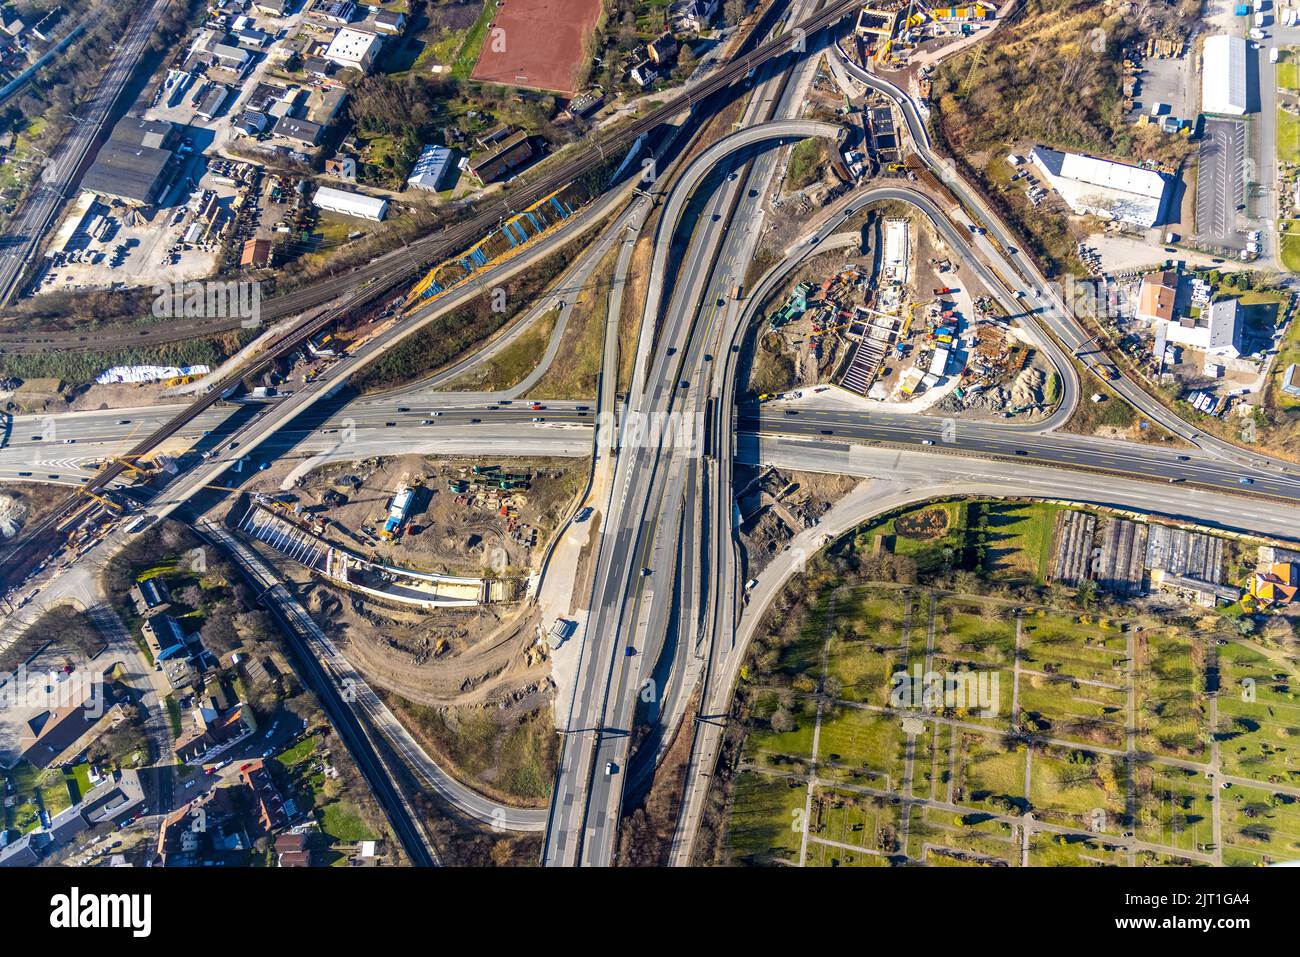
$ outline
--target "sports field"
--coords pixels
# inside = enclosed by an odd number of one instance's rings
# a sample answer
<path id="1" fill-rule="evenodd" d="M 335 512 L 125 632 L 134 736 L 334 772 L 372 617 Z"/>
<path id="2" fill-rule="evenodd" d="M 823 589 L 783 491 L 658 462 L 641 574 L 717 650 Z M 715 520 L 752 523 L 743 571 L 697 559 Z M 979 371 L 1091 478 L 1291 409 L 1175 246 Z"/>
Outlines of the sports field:
<path id="1" fill-rule="evenodd" d="M 574 95 L 588 55 L 587 40 L 595 28 L 601 12 L 601 0 L 509 0 L 501 4 L 484 40 L 478 61 L 471 75 L 472 80 L 558 93 L 565 96 Z"/>

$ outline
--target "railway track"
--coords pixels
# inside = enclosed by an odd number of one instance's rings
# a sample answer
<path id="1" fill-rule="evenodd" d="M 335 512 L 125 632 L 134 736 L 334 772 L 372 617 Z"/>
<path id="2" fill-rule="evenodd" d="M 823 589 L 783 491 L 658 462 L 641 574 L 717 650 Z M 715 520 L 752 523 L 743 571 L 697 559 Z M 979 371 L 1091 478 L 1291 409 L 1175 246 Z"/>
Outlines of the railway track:
<path id="1" fill-rule="evenodd" d="M 256 378 L 302 346 L 310 337 L 328 328 L 352 312 L 410 282 L 415 275 L 477 241 L 510 214 L 529 205 L 561 187 L 617 158 L 622 150 L 680 114 L 748 76 L 760 66 L 797 50 L 791 37 L 809 37 L 859 8 L 859 0 L 840 0 L 784 33 L 732 59 L 712 76 L 616 133 L 596 141 L 580 154 L 550 170 L 547 175 L 463 223 L 424 238 L 337 279 L 275 299 L 262 309 L 269 319 L 318 306 L 338 298 L 339 288 L 356 290 L 335 307 L 314 318 L 303 320 L 281 334 L 257 362 L 222 379 L 183 411 L 136 444 L 125 455 L 101 469 L 85 486 L 62 503 L 19 545 L 11 546 L 0 559 L 0 589 L 13 588 L 16 568 L 31 568 L 28 545 L 60 539 L 60 527 L 88 502 L 82 492 L 103 490 L 131 468 L 130 463 L 143 458 L 220 400 L 247 378 Z M 405 270 L 392 270 L 393 257 L 410 257 L 411 263 Z"/>
<path id="2" fill-rule="evenodd" d="M 552 167 L 545 174 L 491 203 L 473 217 L 406 244 L 346 273 L 268 299 L 261 306 L 263 320 L 274 321 L 325 305 L 364 285 L 367 300 L 385 295 L 411 283 L 434 265 L 478 241 L 503 220 L 571 182 L 619 158 L 630 145 L 682 113 L 747 77 L 750 71 L 778 57 L 794 52 L 791 38 L 798 30 L 806 38 L 857 9 L 858 0 L 840 0 L 792 29 L 731 60 L 712 75 L 631 124 L 592 143 L 576 155 Z M 83 332 L 54 332 L 29 335 L 0 333 L 0 350 L 21 353 L 51 348 L 104 349 L 105 339 Z M 124 345 L 154 344 L 237 329 L 239 320 L 221 319 L 199 329 L 192 325 L 187 331 L 173 327 L 138 331 L 115 340 Z"/>

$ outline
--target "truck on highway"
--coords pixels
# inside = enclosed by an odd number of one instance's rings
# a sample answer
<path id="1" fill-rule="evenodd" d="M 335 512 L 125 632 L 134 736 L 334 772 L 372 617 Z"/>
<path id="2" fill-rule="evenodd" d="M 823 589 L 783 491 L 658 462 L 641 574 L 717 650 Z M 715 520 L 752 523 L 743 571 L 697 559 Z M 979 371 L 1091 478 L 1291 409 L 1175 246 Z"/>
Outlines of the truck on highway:
<path id="1" fill-rule="evenodd" d="M 1116 381 L 1119 377 L 1118 371 L 1113 364 L 1106 362 L 1099 362 L 1091 367 L 1096 371 L 1099 376 L 1109 381 Z"/>

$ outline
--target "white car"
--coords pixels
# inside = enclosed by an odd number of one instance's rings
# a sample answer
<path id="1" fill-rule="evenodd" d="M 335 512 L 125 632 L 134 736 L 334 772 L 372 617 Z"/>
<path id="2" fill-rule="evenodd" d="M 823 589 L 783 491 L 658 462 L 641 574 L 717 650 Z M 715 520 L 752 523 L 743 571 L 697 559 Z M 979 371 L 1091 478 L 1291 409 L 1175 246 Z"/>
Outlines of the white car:
<path id="1" fill-rule="evenodd" d="M 604 773 L 606 777 L 610 776 L 614 773 L 615 767 L 614 763 L 611 761 L 607 761 L 605 765 Z"/>

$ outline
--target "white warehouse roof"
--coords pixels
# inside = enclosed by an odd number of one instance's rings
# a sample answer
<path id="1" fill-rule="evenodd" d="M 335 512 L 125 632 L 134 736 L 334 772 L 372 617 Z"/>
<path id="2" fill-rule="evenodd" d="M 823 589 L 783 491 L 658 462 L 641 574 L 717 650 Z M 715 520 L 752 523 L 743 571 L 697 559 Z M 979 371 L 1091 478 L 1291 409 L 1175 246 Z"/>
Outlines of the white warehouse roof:
<path id="1" fill-rule="evenodd" d="M 1243 115 L 1248 111 L 1247 88 L 1247 41 L 1243 37 L 1224 35 L 1207 37 L 1204 43 L 1202 69 L 1202 97 L 1201 112 L 1209 114 Z"/>
<path id="2" fill-rule="evenodd" d="M 434 191 L 439 190 L 452 162 L 452 153 L 448 147 L 437 145 L 425 145 L 407 181 L 412 187 Z"/>
<path id="3" fill-rule="evenodd" d="M 330 187 L 323 186 L 318 189 L 313 200 L 314 204 L 320 208 L 356 217 L 377 221 L 383 219 L 388 205 L 388 199 L 371 197 Z"/>
<path id="4" fill-rule="evenodd" d="M 1079 154 L 1068 153 L 1036 146 L 1031 155 L 1033 162 L 1042 171 L 1053 187 L 1076 213 L 1091 214 L 1149 228 L 1158 221 L 1167 183 L 1165 176 L 1156 171 Z"/>

